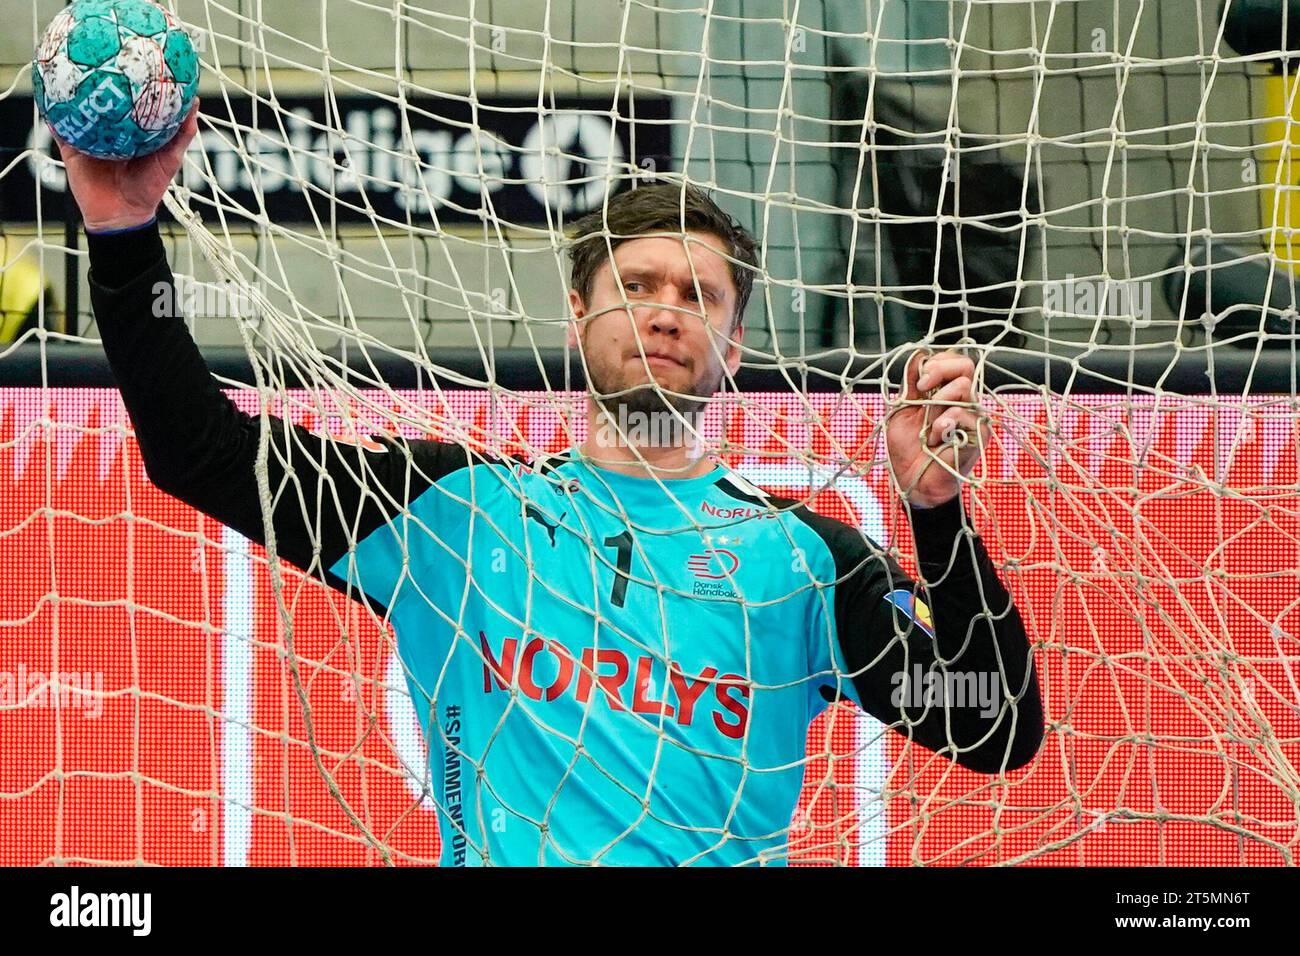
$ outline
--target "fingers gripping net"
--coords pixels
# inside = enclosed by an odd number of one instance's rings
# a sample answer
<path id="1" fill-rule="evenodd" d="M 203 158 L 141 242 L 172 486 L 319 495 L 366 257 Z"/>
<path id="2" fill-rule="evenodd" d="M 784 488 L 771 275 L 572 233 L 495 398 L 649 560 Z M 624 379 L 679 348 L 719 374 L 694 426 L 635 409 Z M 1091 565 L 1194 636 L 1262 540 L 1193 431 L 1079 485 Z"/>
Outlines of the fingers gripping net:
<path id="1" fill-rule="evenodd" d="M 34 743 L 0 788 L 0 817 L 35 837 L 0 851 L 3 861 L 418 863 L 478 854 L 518 830 L 538 834 L 539 860 L 616 862 L 642 826 L 663 825 L 702 837 L 692 861 L 739 846 L 741 862 L 820 864 L 1292 864 L 1300 831 L 1299 748 L 1300 450 L 1294 377 L 1252 388 L 1279 365 L 1294 367 L 1294 298 L 1222 299 L 1237 282 L 1287 289 L 1294 86 L 1282 47 L 1238 55 L 1218 4 L 924 3 L 623 4 L 597 24 L 574 5 L 323 2 L 287 21 L 267 4 L 196 2 L 175 9 L 205 40 L 202 134 L 167 205 L 170 262 L 198 291 L 183 302 L 200 343 L 243 345 L 254 372 L 235 402 L 262 420 L 257 469 L 265 548 L 176 503 L 144 482 L 124 411 L 112 393 L 0 391 L 0 474 L 13 477 L 0 539 L 24 574 L 0 618 L 11 688 L 0 713 Z M 502 536 L 500 556 L 457 553 L 455 527 L 412 512 L 399 540 L 409 567 L 437 552 L 461 590 L 413 594 L 454 639 L 439 655 L 478 655 L 478 700 L 454 695 L 445 670 L 398 652 L 391 607 L 359 603 L 286 564 L 271 515 L 288 501 L 314 529 L 340 520 L 360 548 L 361 509 L 341 509 L 337 474 L 283 465 L 328 454 L 280 419 L 322 434 L 377 502 L 391 495 L 377 461 L 352 447 L 376 434 L 461 442 L 484 455 L 544 459 L 586 439 L 581 349 L 568 349 L 566 227 L 617 189 L 658 178 L 704 186 L 759 239 L 759 267 L 744 336 L 745 363 L 775 365 L 786 384 L 774 391 L 726 383 L 699 428 L 722 462 L 758 489 L 855 525 L 913 576 L 919 570 L 885 436 L 903 364 L 917 344 L 965 346 L 993 435 L 968 483 L 967 506 L 1033 642 L 1049 732 L 1030 766 L 989 776 L 963 769 L 843 699 L 818 714 L 788 765 L 722 730 L 759 717 L 744 708 L 782 683 L 766 674 L 671 667 L 723 604 L 751 652 L 784 599 L 812 609 L 831 583 L 803 568 L 776 593 L 747 594 L 734 568 L 655 562 L 670 531 L 716 557 L 766 519 L 743 509 L 719 518 L 673 490 L 649 523 L 621 482 L 590 489 L 629 538 L 563 514 L 565 495 L 530 496 L 522 472 L 503 486 L 527 534 Z M 553 532 L 582 543 L 589 578 L 653 596 L 641 627 L 611 612 L 608 587 L 564 608 L 609 643 L 546 626 L 565 593 L 545 561 Z M 611 759 L 587 721 L 570 728 L 548 711 L 550 692 L 591 712 L 616 708 L 653 752 L 644 779 Z M 710 817 L 683 815 L 658 787 L 688 759 L 730 761 L 736 784 Z M 596 845 L 575 853 L 566 800 L 579 782 L 631 807 Z M 793 814 L 765 844 L 748 828 L 745 791 L 794 772 Z M 535 765 L 511 743 L 520 716 L 569 763 Z M 496 521 L 501 488 L 456 489 L 466 522 Z M 1180 374 L 1188 358 L 1244 368 L 1232 390 Z M 545 372 L 546 389 L 523 388 L 502 372 L 518 351 Z M 699 595 L 699 629 L 665 625 L 664 607 Z M 95 581 L 77 569 L 90 550 L 129 556 Z M 719 732 L 716 745 L 683 735 L 686 704 Z M 17 244 L 58 251 L 63 231 L 46 223 Z M 483 604 L 512 625 L 482 636 L 467 625 Z M 985 704 L 1014 720 L 1016 687 Z M 475 706 L 495 723 L 468 745 Z M 415 369 L 411 387 L 389 383 L 393 366 Z M 494 560 L 512 576 L 506 593 L 490 582 Z M 518 779 L 546 780 L 545 792 L 519 795 Z M 469 348 L 485 374 L 447 358 Z M 849 687 L 843 666 L 815 679 Z M 344 576 L 361 592 L 360 556 Z M 71 692 L 69 675 L 100 672 Z"/>

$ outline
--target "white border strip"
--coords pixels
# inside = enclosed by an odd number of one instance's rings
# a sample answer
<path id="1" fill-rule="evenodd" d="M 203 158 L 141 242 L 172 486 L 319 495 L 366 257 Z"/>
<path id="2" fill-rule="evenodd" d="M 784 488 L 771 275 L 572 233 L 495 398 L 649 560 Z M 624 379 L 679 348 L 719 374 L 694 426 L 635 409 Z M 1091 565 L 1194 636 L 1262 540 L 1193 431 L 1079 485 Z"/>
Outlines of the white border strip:
<path id="1" fill-rule="evenodd" d="M 885 724 L 860 710 L 854 728 L 854 784 L 858 825 L 856 832 L 858 840 L 856 861 L 858 866 L 885 866 L 887 862 L 888 836 L 887 806 L 880 799 L 888 774 L 887 734 Z M 848 500 L 861 517 L 860 530 L 883 547 L 887 544 L 884 508 L 865 479 L 794 459 L 776 461 L 745 459 L 738 463 L 735 470 L 752 483 L 759 486 L 775 484 L 785 487 L 805 487 L 810 481 L 825 484 L 833 480 L 834 488 Z"/>
<path id="2" fill-rule="evenodd" d="M 251 722 L 252 700 L 253 572 L 248 540 L 236 531 L 223 526 L 222 544 L 225 586 L 223 594 L 222 683 L 221 791 L 222 807 L 222 865 L 229 867 L 247 866 L 252 834 L 253 766 Z"/>

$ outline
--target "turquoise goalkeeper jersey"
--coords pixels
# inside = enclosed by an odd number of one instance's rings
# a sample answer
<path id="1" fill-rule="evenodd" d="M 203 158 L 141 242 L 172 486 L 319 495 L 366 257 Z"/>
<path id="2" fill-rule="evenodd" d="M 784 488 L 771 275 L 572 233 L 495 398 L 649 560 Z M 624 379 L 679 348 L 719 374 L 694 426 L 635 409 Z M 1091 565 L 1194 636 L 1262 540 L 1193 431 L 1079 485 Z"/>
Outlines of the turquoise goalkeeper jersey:
<path id="1" fill-rule="evenodd" d="M 658 481 L 595 468 L 571 453 L 530 463 L 487 457 L 454 443 L 394 438 L 368 447 L 345 445 L 272 417 L 266 468 L 274 502 L 268 528 L 259 501 L 257 468 L 260 422 L 241 413 L 217 387 L 176 309 L 154 309 L 157 284 L 172 282 L 156 228 L 89 238 L 92 298 L 106 353 L 130 413 L 148 473 L 157 486 L 261 543 L 274 531 L 277 555 L 391 617 L 414 706 L 427 742 L 446 865 L 783 863 L 805 767 L 808 722 L 831 701 L 846 697 L 900 733 L 981 773 L 1017 768 L 1032 759 L 1042 735 L 1041 703 L 1023 624 L 958 499 L 935 509 L 909 509 L 924 589 L 856 528 L 768 495 L 722 465 L 697 478 Z M 996 709 L 964 707 L 900 692 L 932 670 L 994 676 L 1002 697 Z"/>
<path id="2" fill-rule="evenodd" d="M 834 553 L 808 513 L 773 508 L 751 484 L 721 466 L 699 478 L 661 481 L 632 477 L 561 458 L 539 469 L 486 463 L 457 469 L 436 481 L 396 524 L 378 527 L 330 569 L 389 607 L 412 697 L 427 740 L 438 805 L 445 809 L 443 863 L 733 863 L 781 859 L 802 779 L 808 723 L 836 695 L 857 696 L 836 646 Z M 897 607 L 885 599 L 895 589 L 911 596 L 911 583 L 880 565 L 875 625 L 892 635 Z"/>

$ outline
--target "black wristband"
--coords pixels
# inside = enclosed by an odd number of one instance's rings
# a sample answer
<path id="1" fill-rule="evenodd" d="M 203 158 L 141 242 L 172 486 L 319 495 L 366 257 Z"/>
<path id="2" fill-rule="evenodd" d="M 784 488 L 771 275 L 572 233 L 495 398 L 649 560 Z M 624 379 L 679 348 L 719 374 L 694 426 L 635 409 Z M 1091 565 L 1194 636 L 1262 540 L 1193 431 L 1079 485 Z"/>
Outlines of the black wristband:
<path id="1" fill-rule="evenodd" d="M 936 506 L 920 508 L 909 505 L 908 511 L 916 543 L 918 564 L 930 581 L 948 572 L 954 561 L 954 543 L 970 523 L 966 515 L 960 492 L 947 502 Z"/>
<path id="2" fill-rule="evenodd" d="M 165 258 L 166 252 L 156 220 L 134 229 L 104 233 L 87 232 L 87 243 L 92 281 L 109 291 L 124 288 Z"/>

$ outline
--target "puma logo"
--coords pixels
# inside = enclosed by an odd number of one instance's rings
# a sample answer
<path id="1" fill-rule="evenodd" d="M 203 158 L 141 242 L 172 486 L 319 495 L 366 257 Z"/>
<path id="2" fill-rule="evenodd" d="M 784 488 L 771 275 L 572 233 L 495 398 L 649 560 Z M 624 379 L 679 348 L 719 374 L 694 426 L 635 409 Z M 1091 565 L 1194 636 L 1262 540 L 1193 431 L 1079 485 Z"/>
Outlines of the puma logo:
<path id="1" fill-rule="evenodd" d="M 549 522 L 544 515 L 535 505 L 529 504 L 525 510 L 525 516 L 538 522 L 547 530 L 548 535 L 551 546 L 555 547 L 555 533 L 559 526 L 559 522 L 567 513 L 567 511 L 559 516 L 559 520 L 554 523 Z"/>

